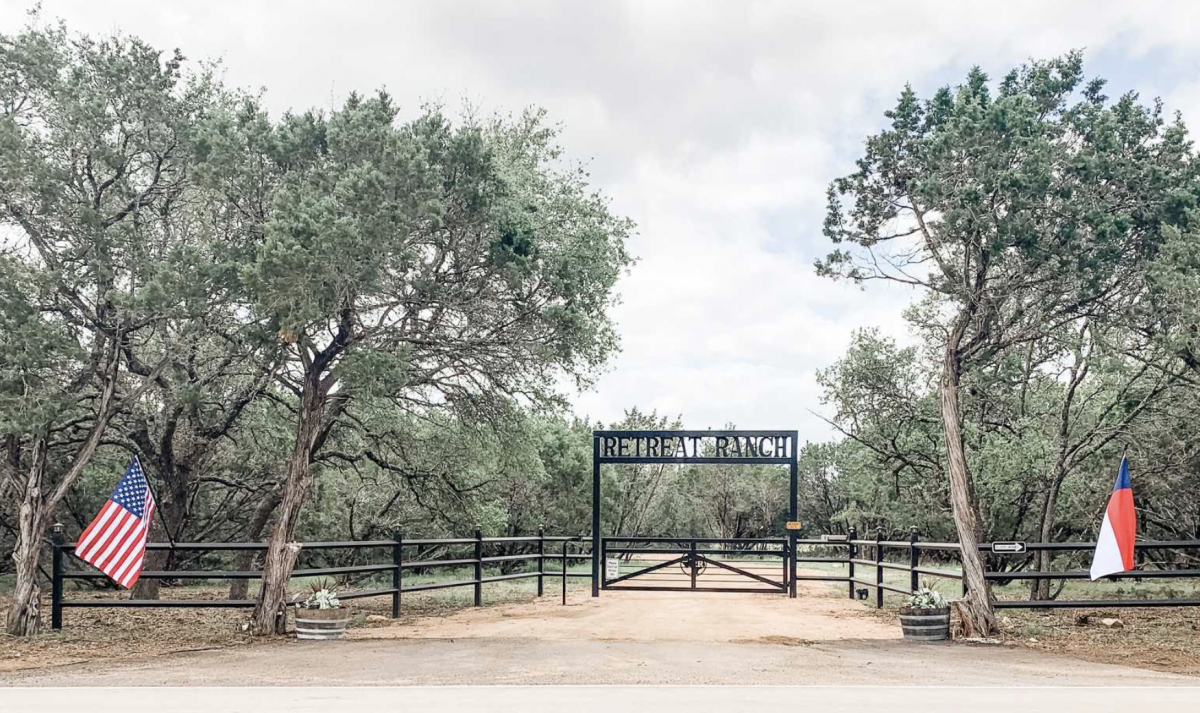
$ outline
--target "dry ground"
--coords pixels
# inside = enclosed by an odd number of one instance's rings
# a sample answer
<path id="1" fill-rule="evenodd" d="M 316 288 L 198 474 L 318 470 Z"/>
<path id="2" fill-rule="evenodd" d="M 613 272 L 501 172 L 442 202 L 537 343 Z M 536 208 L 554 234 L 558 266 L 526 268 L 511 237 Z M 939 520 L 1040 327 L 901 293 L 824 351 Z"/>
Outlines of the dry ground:
<path id="1" fill-rule="evenodd" d="M 604 592 L 598 600 L 578 592 L 564 608 L 559 600 L 548 598 L 532 603 L 462 610 L 442 617 L 421 618 L 352 632 L 352 639 L 531 639 L 554 641 L 592 640 L 596 641 L 768 643 L 785 644 L 805 644 L 820 641 L 859 640 L 892 640 L 901 638 L 900 628 L 849 600 L 825 596 L 819 591 L 807 591 L 799 602 L 777 594 L 658 592 Z"/>
<path id="2" fill-rule="evenodd" d="M 841 590 L 819 584 L 802 585 L 799 601 L 772 594 L 608 593 L 593 601 L 582 586 L 574 587 L 568 607 L 561 606 L 555 586 L 540 600 L 533 600 L 529 581 L 490 585 L 484 592 L 491 607 L 467 608 L 470 589 L 406 596 L 402 619 L 368 623 L 367 615 L 387 613 L 388 598 L 354 602 L 357 623 L 348 642 L 311 646 L 296 641 L 256 642 L 238 631 L 246 611 L 68 609 L 65 632 L 21 640 L 5 639 L 0 647 L 0 684 L 155 683 L 398 683 L 537 682 L 591 682 L 936 683 L 927 673 L 937 669 L 949 683 L 986 683 L 1006 674 L 1026 682 L 1082 684 L 1089 681 L 1135 684 L 1192 681 L 1161 675 L 1165 672 L 1200 677 L 1200 636 L 1197 610 L 1130 610 L 1102 614 L 1122 617 L 1123 629 L 1074 625 L 1076 612 L 1007 614 L 1002 646 L 916 645 L 901 641 L 894 616 L 846 599 Z M 171 595 L 221 597 L 220 589 L 190 590 Z M 118 659 L 129 663 L 113 673 L 105 663 Z M 1052 654 L 1121 667 L 1095 666 Z M 1139 674 L 1129 666 L 1163 673 Z M 325 675 L 312 677 L 313 662 Z"/>

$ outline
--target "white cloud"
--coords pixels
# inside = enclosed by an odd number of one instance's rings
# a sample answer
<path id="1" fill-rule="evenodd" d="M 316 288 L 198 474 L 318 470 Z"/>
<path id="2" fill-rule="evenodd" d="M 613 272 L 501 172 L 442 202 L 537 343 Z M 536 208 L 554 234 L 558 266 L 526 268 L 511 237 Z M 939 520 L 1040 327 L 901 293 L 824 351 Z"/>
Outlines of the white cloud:
<path id="1" fill-rule="evenodd" d="M 230 83 L 266 88 L 272 108 L 329 106 L 350 91 L 386 86 L 408 108 L 432 98 L 453 104 L 464 97 L 488 109 L 514 109 L 538 103 L 564 124 L 569 155 L 590 162 L 595 181 L 640 228 L 631 248 L 642 260 L 621 286 L 624 302 L 617 312 L 625 348 L 594 391 L 577 399 L 578 410 L 610 421 L 631 405 L 682 414 L 690 426 L 799 427 L 807 438 L 825 438 L 830 432 L 806 410 L 819 408 L 814 371 L 838 358 L 855 327 L 878 326 L 896 337 L 905 335 L 900 313 L 911 295 L 905 289 L 858 289 L 816 278 L 811 263 L 829 248 L 820 235 L 825 184 L 851 167 L 863 137 L 883 123 L 882 113 L 908 81 L 921 92 L 961 78 L 973 63 L 997 76 L 1026 59 L 1086 47 L 1090 72 L 1124 78 L 1110 93 L 1134 89 L 1164 96 L 1169 108 L 1200 115 L 1200 85 L 1191 80 L 1200 57 L 1193 30 L 1200 22 L 1200 4 L 1056 2 L 963 3 L 643 2 L 313 3 L 44 0 L 44 15 L 64 17 L 73 29 L 99 34 L 121 28 L 164 48 L 180 47 L 192 58 L 222 57 Z M 11 2 L 0 7 L 0 27 L 15 28 L 25 7 Z M 1140 63 L 1138 73 L 1126 76 L 1126 63 Z"/>

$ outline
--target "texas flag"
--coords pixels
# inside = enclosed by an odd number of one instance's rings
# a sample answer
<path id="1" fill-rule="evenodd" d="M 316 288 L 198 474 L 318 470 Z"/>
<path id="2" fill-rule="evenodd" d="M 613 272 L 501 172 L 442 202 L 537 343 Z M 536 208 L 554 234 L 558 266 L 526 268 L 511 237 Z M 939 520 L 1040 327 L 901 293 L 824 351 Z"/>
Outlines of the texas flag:
<path id="1" fill-rule="evenodd" d="M 1133 569 L 1136 532 L 1136 515 L 1131 487 L 1129 467 L 1127 460 L 1123 456 L 1113 491 L 1108 503 L 1090 571 L 1091 580 Z"/>

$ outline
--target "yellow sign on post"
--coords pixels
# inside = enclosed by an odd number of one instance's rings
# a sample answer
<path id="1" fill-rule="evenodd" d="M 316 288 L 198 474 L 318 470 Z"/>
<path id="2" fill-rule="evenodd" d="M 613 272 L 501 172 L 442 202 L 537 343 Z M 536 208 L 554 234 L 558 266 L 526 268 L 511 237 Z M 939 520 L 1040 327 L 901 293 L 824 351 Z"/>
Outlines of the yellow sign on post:
<path id="1" fill-rule="evenodd" d="M 786 523 L 786 530 L 799 530 L 803 527 L 799 521 L 790 521 Z"/>

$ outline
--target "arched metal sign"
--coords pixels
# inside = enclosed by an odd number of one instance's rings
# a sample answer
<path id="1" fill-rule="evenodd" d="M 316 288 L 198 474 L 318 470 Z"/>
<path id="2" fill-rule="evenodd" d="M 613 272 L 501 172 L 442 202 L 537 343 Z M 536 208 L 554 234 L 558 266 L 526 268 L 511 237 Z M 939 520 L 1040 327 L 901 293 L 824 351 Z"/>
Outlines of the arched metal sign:
<path id="1" fill-rule="evenodd" d="M 798 492 L 798 431 L 699 431 L 671 430 L 667 431 L 593 431 L 592 557 L 593 561 L 592 596 L 599 596 L 603 572 L 602 553 L 600 471 L 602 465 L 608 463 L 643 464 L 774 464 L 790 466 L 789 522 L 796 521 Z M 787 564 L 789 597 L 796 597 L 795 564 L 797 530 L 789 528 L 787 532 L 788 543 Z"/>

